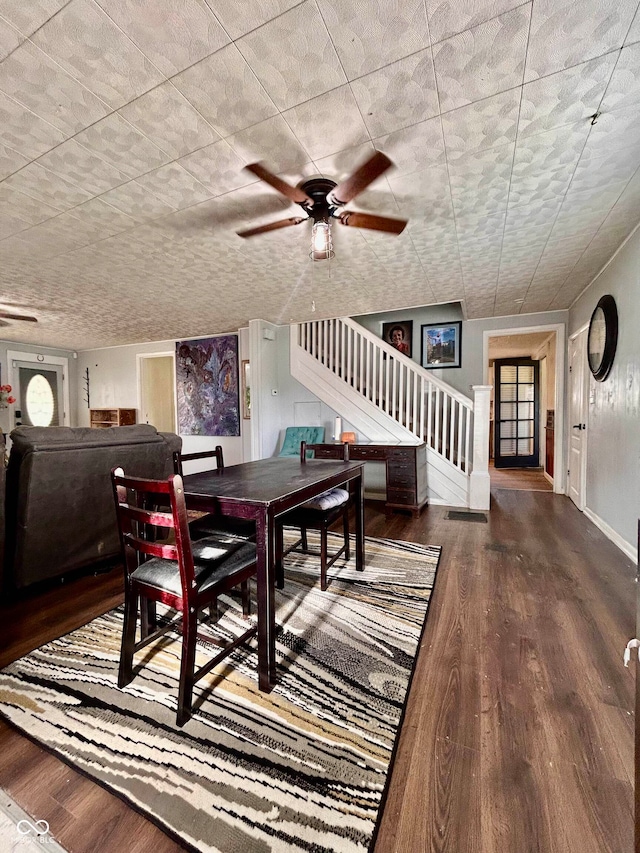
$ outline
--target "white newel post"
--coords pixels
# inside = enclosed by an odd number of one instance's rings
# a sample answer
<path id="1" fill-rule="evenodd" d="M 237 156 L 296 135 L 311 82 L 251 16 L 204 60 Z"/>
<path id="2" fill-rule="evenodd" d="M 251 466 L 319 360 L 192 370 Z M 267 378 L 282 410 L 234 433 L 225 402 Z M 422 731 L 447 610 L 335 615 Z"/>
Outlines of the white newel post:
<path id="1" fill-rule="evenodd" d="M 470 509 L 485 510 L 490 509 L 490 478 L 488 470 L 489 454 L 490 398 L 492 385 L 473 385 L 472 389 L 474 393 L 473 446 L 472 469 L 469 486 L 469 501 Z"/>

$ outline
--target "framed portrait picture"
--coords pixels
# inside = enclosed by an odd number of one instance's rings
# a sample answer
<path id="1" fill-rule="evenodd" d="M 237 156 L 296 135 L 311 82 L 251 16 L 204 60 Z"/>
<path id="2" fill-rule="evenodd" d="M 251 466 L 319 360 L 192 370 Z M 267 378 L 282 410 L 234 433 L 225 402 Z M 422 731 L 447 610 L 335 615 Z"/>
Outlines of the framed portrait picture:
<path id="1" fill-rule="evenodd" d="M 413 321 L 402 320 L 398 321 L 387 322 L 382 324 L 382 336 L 383 340 L 408 357 L 412 356 Z"/>
<path id="2" fill-rule="evenodd" d="M 462 321 L 433 324 L 425 324 L 421 326 L 421 365 L 425 368 L 444 368 L 461 366 L 461 333 Z"/>

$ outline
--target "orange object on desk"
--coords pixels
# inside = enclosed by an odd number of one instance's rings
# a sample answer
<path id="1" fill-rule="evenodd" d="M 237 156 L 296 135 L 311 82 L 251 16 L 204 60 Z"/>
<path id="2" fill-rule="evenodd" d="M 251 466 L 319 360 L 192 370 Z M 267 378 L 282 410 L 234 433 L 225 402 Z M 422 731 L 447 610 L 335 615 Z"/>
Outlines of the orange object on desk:
<path id="1" fill-rule="evenodd" d="M 352 444 L 354 444 L 356 440 L 355 432 L 342 432 L 340 439 L 342 443 L 346 442 Z"/>

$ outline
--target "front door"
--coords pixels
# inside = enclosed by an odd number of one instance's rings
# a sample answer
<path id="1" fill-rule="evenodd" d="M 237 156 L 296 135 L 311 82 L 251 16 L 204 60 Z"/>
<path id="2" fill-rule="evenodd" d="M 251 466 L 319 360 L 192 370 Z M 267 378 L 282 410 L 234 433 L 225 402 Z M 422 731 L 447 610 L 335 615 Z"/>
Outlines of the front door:
<path id="1" fill-rule="evenodd" d="M 494 463 L 496 468 L 521 467 L 539 467 L 539 363 L 529 358 L 497 359 L 494 364 L 495 374 L 495 400 L 496 404 L 495 427 L 496 433 Z"/>
<path id="2" fill-rule="evenodd" d="M 63 369 L 61 365 L 33 362 L 16 361 L 12 361 L 14 389 L 17 402 L 14 409 L 15 415 L 15 426 L 23 425 L 32 426 L 58 426 L 64 423 L 63 398 Z"/>
<path id="3" fill-rule="evenodd" d="M 587 330 L 569 340 L 569 367 L 570 401 L 569 459 L 568 492 L 571 499 L 582 512 L 585 502 L 585 469 L 586 419 L 586 385 L 585 380 L 586 350 L 586 340 Z"/>

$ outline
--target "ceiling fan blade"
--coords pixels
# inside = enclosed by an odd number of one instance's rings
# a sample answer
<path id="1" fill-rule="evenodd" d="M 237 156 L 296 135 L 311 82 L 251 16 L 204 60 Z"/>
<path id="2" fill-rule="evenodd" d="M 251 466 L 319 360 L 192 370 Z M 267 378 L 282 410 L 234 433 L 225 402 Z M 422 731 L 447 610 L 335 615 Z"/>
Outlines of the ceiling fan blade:
<path id="1" fill-rule="evenodd" d="M 344 211 L 337 217 L 343 225 L 354 227 L 370 229 L 396 234 L 400 234 L 404 229 L 407 224 L 407 220 L 403 220 L 357 212 Z"/>
<path id="2" fill-rule="evenodd" d="M 243 231 L 236 232 L 238 236 L 245 238 L 294 225 L 296 225 L 308 220 L 308 217 L 294 217 L 288 219 L 280 220 L 250 229 Z"/>
<path id="3" fill-rule="evenodd" d="M 313 200 L 305 193 L 300 188 L 291 186 L 270 172 L 263 166 L 259 162 L 245 166 L 245 169 L 255 174 L 258 178 L 267 183 L 283 195 L 296 203 L 308 206 L 313 206 Z"/>
<path id="4" fill-rule="evenodd" d="M 5 319 L 23 321 L 34 322 L 38 322 L 37 318 L 32 316 L 15 314 L 0 310 L 0 317 Z"/>
<path id="5" fill-rule="evenodd" d="M 346 204 L 358 195 L 386 170 L 393 165 L 389 158 L 381 152 L 377 151 L 374 155 L 361 166 L 349 177 L 331 191 L 331 199 L 336 206 Z"/>

